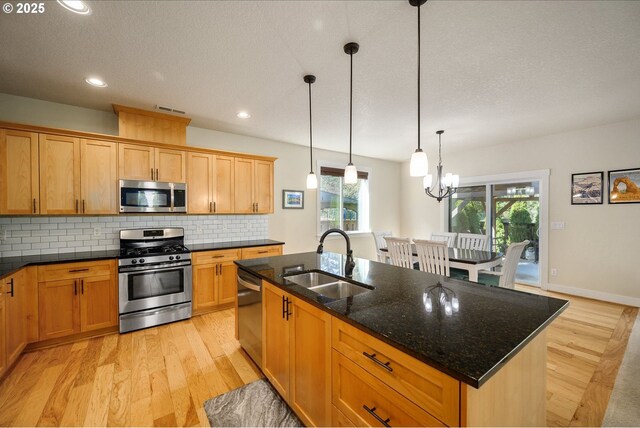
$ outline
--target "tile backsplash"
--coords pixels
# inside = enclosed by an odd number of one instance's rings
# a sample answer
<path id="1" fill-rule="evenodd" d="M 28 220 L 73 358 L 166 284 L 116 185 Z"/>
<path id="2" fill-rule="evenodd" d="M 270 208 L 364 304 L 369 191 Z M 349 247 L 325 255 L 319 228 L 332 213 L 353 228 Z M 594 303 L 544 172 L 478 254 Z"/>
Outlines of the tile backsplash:
<path id="1" fill-rule="evenodd" d="M 0 258 L 18 256 L 90 251 L 109 250 L 119 248 L 119 230 L 125 229 L 171 227 L 183 227 L 185 231 L 185 245 L 194 244 L 268 238 L 268 215 L 208 215 L 204 216 L 192 215 L 144 215 L 138 216 L 122 215 L 120 216 L 54 217 L 0 217 Z"/>

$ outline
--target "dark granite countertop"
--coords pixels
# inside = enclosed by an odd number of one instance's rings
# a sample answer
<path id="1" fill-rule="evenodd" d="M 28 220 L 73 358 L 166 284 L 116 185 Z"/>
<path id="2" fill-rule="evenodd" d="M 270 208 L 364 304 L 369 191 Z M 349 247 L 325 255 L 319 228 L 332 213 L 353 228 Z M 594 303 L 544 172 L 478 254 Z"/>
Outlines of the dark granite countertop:
<path id="1" fill-rule="evenodd" d="M 83 252 L 75 252 L 41 255 L 10 257 L 4 258 L 0 258 L 0 279 L 10 275 L 22 268 L 31 265 L 71 262 L 76 262 L 117 258 L 120 253 L 119 249 L 114 250 Z M 191 244 L 186 246 L 192 251 L 200 251 L 215 250 L 235 248 L 243 248 L 272 245 L 281 245 L 285 242 L 266 239 L 258 240 L 234 241 L 214 243 L 198 244 Z"/>
<path id="2" fill-rule="evenodd" d="M 198 244 L 186 244 L 187 248 L 193 252 L 215 250 L 256 247 L 260 246 L 279 245 L 284 245 L 285 242 L 267 239 L 262 239 L 260 240 L 256 240 L 234 241 L 210 243 Z"/>
<path id="3" fill-rule="evenodd" d="M 22 268 L 30 265 L 49 264 L 53 263 L 74 262 L 109 259 L 115 259 L 119 254 L 119 249 L 115 250 L 98 251 L 84 252 L 74 252 L 53 254 L 0 258 L 0 278 L 10 275 Z"/>
<path id="4" fill-rule="evenodd" d="M 567 307 L 568 301 L 508 289 L 481 285 L 357 258 L 352 280 L 374 287 L 371 291 L 340 300 L 332 300 L 283 279 L 283 274 L 299 271 L 319 270 L 340 276 L 344 275 L 345 254 L 325 253 L 321 255 L 314 253 L 304 253 L 257 259 L 235 261 L 240 268 L 254 273 L 284 290 L 317 306 L 447 374 L 478 389 L 509 360 Z M 427 289 L 439 283 L 456 295 L 459 302 L 459 310 L 448 316 L 439 305 L 438 298 L 432 299 L 432 312 L 427 311 L 424 296 Z"/>

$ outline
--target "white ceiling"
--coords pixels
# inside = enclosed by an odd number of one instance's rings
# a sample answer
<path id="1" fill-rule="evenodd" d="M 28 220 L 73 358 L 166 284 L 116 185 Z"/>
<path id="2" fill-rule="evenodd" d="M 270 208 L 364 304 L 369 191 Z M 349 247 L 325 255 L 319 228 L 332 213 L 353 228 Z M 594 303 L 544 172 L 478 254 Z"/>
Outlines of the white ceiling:
<path id="1" fill-rule="evenodd" d="M 107 110 L 115 103 L 150 109 L 159 104 L 185 110 L 195 126 L 308 145 L 307 87 L 301 78 L 309 72 L 318 76 L 313 88 L 315 146 L 338 151 L 348 151 L 349 57 L 342 50 L 346 42 L 357 41 L 361 51 L 354 56 L 354 153 L 387 159 L 407 160 L 416 146 L 416 64 L 417 32 L 416 9 L 403 0 L 393 1 L 208 1 L 197 2 L 89 1 L 94 13 L 87 17 L 73 14 L 48 1 L 44 15 L 0 14 L 0 92 Z M 433 149 L 436 129 L 446 129 L 443 142 L 446 151 L 520 140 L 525 138 L 603 124 L 640 116 L 640 2 L 498 1 L 429 1 L 422 10 L 422 119 L 424 144 Z M 97 74 L 110 84 L 105 90 L 87 86 L 83 78 Z M 235 116 L 240 109 L 250 111 L 252 118 L 244 121 Z"/>

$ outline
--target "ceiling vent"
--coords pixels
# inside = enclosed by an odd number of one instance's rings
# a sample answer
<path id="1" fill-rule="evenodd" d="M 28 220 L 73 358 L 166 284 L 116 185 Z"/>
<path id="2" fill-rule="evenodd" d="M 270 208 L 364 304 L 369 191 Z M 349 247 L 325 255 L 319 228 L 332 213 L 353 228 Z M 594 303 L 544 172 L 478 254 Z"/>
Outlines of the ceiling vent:
<path id="1" fill-rule="evenodd" d="M 185 111 L 180 110 L 169 107 L 158 105 L 156 105 L 156 109 L 159 110 L 171 113 L 182 114 L 186 114 Z"/>

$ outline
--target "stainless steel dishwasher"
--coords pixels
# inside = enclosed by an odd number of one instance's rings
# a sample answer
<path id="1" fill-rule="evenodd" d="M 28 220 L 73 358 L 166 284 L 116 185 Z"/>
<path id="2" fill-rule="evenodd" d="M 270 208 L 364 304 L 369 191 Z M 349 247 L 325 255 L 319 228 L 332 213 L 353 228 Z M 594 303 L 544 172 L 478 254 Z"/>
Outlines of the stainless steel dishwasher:
<path id="1" fill-rule="evenodd" d="M 239 268 L 237 272 L 238 329 L 239 341 L 242 347 L 259 367 L 262 369 L 262 313 L 261 306 L 262 294 L 261 279 L 258 277 Z"/>

